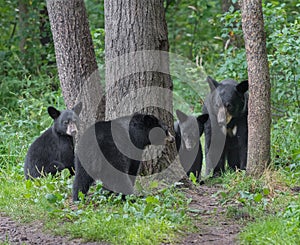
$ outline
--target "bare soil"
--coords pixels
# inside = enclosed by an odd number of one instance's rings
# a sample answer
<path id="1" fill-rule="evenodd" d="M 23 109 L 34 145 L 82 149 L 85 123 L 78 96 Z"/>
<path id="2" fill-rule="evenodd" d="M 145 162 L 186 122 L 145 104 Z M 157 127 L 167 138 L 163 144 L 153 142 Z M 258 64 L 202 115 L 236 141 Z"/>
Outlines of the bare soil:
<path id="1" fill-rule="evenodd" d="M 221 205 L 219 201 L 220 196 L 217 193 L 223 189 L 218 186 L 210 187 L 202 185 L 196 190 L 187 190 L 187 196 L 192 199 L 191 204 L 190 202 L 191 215 L 194 216 L 198 232 L 189 234 L 185 237 L 181 243 L 185 245 L 188 244 L 215 245 L 227 245 L 238 244 L 237 237 L 238 233 L 240 232 L 241 226 L 240 222 L 234 218 L 228 218 L 226 214 L 226 206 Z M 235 205 L 234 203 L 229 205 Z"/>
<path id="2" fill-rule="evenodd" d="M 86 243 L 79 239 L 75 239 L 71 240 L 65 237 L 53 235 L 53 234 L 43 231 L 43 224 L 39 222 L 35 222 L 30 224 L 20 224 L 19 222 L 15 221 L 8 217 L 3 214 L 0 214 L 0 243 L 11 244 L 15 245 L 19 244 L 38 245 L 45 245 L 43 244 L 52 245 L 73 245 L 84 244 L 89 245 L 104 244 L 106 243 L 98 243 L 90 242 Z"/>
<path id="3" fill-rule="evenodd" d="M 191 214 L 195 220 L 195 224 L 197 227 L 197 233 L 191 233 L 186 230 L 186 235 L 178 244 L 224 245 L 238 244 L 236 237 L 240 230 L 240 224 L 238 224 L 237 220 L 226 217 L 225 208 L 220 204 L 218 195 L 214 195 L 222 188 L 217 186 L 213 187 L 210 187 L 202 185 L 196 189 L 186 191 L 188 197 L 192 199 L 190 206 Z M 41 245 L 45 244 L 49 245 L 66 244 L 74 245 L 81 244 L 93 245 L 100 244 L 108 244 L 106 243 L 100 243 L 90 242 L 86 243 L 79 239 L 71 240 L 66 237 L 58 236 L 54 235 L 43 230 L 43 224 L 38 222 L 27 224 L 22 224 L 0 213 L 0 243 L 11 244 L 37 244 Z"/>

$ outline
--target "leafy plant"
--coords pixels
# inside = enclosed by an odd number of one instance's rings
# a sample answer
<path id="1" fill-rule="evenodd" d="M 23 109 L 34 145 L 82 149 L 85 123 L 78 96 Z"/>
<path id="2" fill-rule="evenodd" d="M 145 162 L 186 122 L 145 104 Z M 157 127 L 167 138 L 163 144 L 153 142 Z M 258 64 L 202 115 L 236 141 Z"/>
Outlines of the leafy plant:
<path id="1" fill-rule="evenodd" d="M 300 241 L 299 230 L 300 232 L 299 211 L 299 197 L 295 202 L 290 204 L 283 212 L 279 212 L 276 216 L 271 217 L 260 220 L 252 224 L 249 224 L 239 236 L 241 244 L 271 244 L 281 244 L 284 240 L 284 244 L 298 244 Z"/>

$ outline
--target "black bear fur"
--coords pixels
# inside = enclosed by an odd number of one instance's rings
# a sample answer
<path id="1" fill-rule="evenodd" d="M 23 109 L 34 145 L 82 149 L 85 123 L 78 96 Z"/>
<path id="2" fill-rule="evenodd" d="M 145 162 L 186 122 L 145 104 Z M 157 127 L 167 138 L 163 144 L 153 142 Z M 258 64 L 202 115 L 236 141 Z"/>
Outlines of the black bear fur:
<path id="1" fill-rule="evenodd" d="M 209 113 L 209 119 L 205 124 L 204 128 L 205 138 L 206 173 L 206 175 L 210 174 L 213 169 L 213 175 L 218 175 L 225 170 L 225 161 L 227 160 L 229 168 L 234 169 L 246 169 L 248 144 L 248 125 L 247 121 L 248 111 L 248 81 L 244 81 L 238 84 L 235 80 L 227 79 L 219 83 L 210 77 L 208 77 L 207 80 L 209 84 L 211 92 L 203 108 L 203 113 Z M 216 140 L 212 140 L 214 136 Z"/>
<path id="2" fill-rule="evenodd" d="M 192 172 L 197 179 L 198 182 L 200 180 L 202 167 L 203 156 L 201 143 L 200 138 L 203 133 L 204 129 L 204 124 L 208 119 L 208 114 L 204 114 L 196 117 L 194 116 L 188 115 L 178 110 L 176 110 L 178 120 L 174 124 L 175 134 L 176 148 L 179 155 L 180 163 L 189 177 Z"/>
<path id="3" fill-rule="evenodd" d="M 38 137 L 30 146 L 25 159 L 24 168 L 25 179 L 32 178 L 42 177 L 50 173 L 53 175 L 59 171 L 68 168 L 74 175 L 74 152 L 73 137 L 76 133 L 79 120 L 78 115 L 80 112 L 82 107 L 82 103 L 78 103 L 72 110 L 66 110 L 60 111 L 51 106 L 47 108 L 49 114 L 54 120 L 54 124 Z"/>
<path id="4" fill-rule="evenodd" d="M 174 141 L 174 137 L 170 133 L 167 126 L 154 116 L 136 113 L 131 116 L 125 116 L 109 121 L 101 121 L 97 122 L 85 131 L 80 139 L 76 150 L 75 165 L 76 172 L 73 187 L 73 200 L 77 202 L 79 192 L 86 194 L 94 180 L 100 179 L 103 183 L 103 187 L 108 190 L 117 193 L 121 193 L 124 195 L 132 194 L 136 176 L 138 172 L 142 155 L 142 151 L 146 146 L 151 144 L 156 145 L 162 145 L 167 141 Z"/>

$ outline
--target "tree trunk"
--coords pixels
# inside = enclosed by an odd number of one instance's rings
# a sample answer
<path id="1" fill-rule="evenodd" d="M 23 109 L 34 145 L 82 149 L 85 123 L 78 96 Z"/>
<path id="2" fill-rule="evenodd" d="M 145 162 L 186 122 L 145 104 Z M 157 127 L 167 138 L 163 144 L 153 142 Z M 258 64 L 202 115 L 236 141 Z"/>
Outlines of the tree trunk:
<path id="1" fill-rule="evenodd" d="M 80 100 L 83 104 L 83 108 L 80 117 L 85 128 L 96 120 L 104 119 L 105 106 L 103 102 L 103 93 L 100 82 L 100 78 L 97 65 L 86 11 L 84 3 L 84 0 L 71 0 L 67 1 L 59 0 L 47 0 L 47 7 L 55 49 L 56 59 L 60 81 L 65 102 L 68 108 L 72 108 Z"/>
<path id="2" fill-rule="evenodd" d="M 226 40 L 224 40 L 224 44 L 225 50 L 228 49 L 229 46 L 232 46 L 239 49 L 244 46 L 243 38 L 242 35 L 237 35 L 237 33 L 235 33 L 234 29 L 237 28 L 237 22 L 233 22 L 235 23 L 232 23 L 232 29 L 228 34 L 228 39 Z M 235 12 L 240 9 L 239 3 L 237 2 L 233 3 L 233 1 L 231 0 L 221 0 L 222 13 L 224 13 L 229 12 L 231 7 L 233 7 L 233 12 Z"/>
<path id="3" fill-rule="evenodd" d="M 22 54 L 22 58 L 26 67 L 27 64 L 25 63 L 27 62 L 26 57 L 26 47 L 28 35 L 27 29 L 28 31 L 28 20 L 29 16 L 28 9 L 29 2 L 26 0 L 20 0 L 18 1 L 19 15 L 19 37 L 20 35 L 19 49 Z"/>
<path id="4" fill-rule="evenodd" d="M 129 115 L 137 111 L 145 113 L 153 114 L 165 122 L 169 127 L 173 127 L 172 82 L 169 74 L 168 35 L 163 4 L 163 0 L 115 0 L 113 1 L 105 0 L 105 30 L 106 34 L 105 43 L 106 67 L 106 119 L 112 119 L 124 115 Z M 166 147 L 166 152 L 158 161 L 151 161 L 143 164 L 142 170 L 142 174 L 150 174 L 159 172 L 164 169 L 174 160 L 175 143 Z"/>
<path id="5" fill-rule="evenodd" d="M 48 25 L 47 25 L 49 22 L 49 17 L 48 13 L 47 8 L 48 7 L 44 6 L 43 7 L 39 12 L 39 25 L 40 37 L 40 41 L 41 45 L 45 47 L 45 46 L 53 41 L 52 38 L 50 30 Z"/>
<path id="6" fill-rule="evenodd" d="M 222 13 L 224 13 L 228 12 L 231 6 L 233 6 L 234 10 L 235 11 L 239 9 L 239 5 L 238 2 L 234 3 L 233 2 L 232 0 L 221 0 Z"/>
<path id="7" fill-rule="evenodd" d="M 247 171 L 250 175 L 256 176 L 260 176 L 264 171 L 270 162 L 270 125 L 271 121 L 270 104 L 270 79 L 268 65 L 266 46 L 266 34 L 265 34 L 261 0 L 241 0 L 242 20 L 242 25 L 244 36 L 247 59 L 248 67 L 249 91 L 249 104 L 248 125 L 249 129 L 248 134 L 248 148 Z"/>

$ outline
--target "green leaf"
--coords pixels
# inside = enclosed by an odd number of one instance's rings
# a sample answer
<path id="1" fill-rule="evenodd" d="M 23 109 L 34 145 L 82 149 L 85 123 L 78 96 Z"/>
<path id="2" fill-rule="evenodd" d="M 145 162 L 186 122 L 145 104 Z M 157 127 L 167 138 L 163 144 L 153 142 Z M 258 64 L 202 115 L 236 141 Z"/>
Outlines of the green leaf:
<path id="1" fill-rule="evenodd" d="M 32 187 L 32 181 L 30 180 L 26 180 L 25 184 L 26 188 L 27 189 L 31 189 Z"/>
<path id="2" fill-rule="evenodd" d="M 152 183 L 151 181 L 150 188 L 153 189 L 158 188 L 158 182 L 157 181 L 153 181 Z"/>
<path id="3" fill-rule="evenodd" d="M 30 198 L 33 196 L 29 193 L 25 193 L 24 196 L 24 197 L 29 199 Z"/>
<path id="4" fill-rule="evenodd" d="M 254 201 L 258 203 L 259 202 L 262 200 L 263 196 L 261 193 L 258 193 L 254 195 Z"/>
<path id="5" fill-rule="evenodd" d="M 54 184 L 50 183 L 47 183 L 46 186 L 49 191 L 54 191 L 55 189 L 55 188 Z"/>
<path id="6" fill-rule="evenodd" d="M 219 192 L 219 193 L 223 199 L 224 198 L 225 198 L 229 195 L 225 192 Z"/>
<path id="7" fill-rule="evenodd" d="M 270 194 L 270 190 L 268 188 L 264 188 L 263 191 L 263 195 L 268 196 Z"/>
<path id="8" fill-rule="evenodd" d="M 56 195 L 51 193 L 52 194 L 46 194 L 45 198 L 46 198 L 49 203 L 54 203 L 58 200 L 57 199 Z"/>
<path id="9" fill-rule="evenodd" d="M 159 204 L 159 202 L 158 198 L 151 196 L 149 196 L 146 198 L 146 202 L 150 204 Z"/>
<path id="10" fill-rule="evenodd" d="M 189 176 L 189 178 L 192 182 L 193 184 L 197 184 L 197 179 L 195 175 L 193 175 L 195 174 L 191 172 Z"/>

